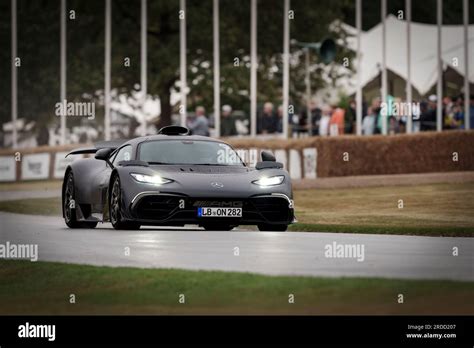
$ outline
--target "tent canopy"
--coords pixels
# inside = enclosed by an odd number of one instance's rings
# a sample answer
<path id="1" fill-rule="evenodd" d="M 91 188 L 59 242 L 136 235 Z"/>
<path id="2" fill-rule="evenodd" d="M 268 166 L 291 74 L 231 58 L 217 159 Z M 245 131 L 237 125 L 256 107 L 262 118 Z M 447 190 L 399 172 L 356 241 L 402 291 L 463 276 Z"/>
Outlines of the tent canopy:
<path id="1" fill-rule="evenodd" d="M 411 26 L 411 75 L 412 85 L 422 95 L 426 94 L 436 82 L 438 77 L 437 64 L 437 26 L 412 22 Z M 407 76 L 407 55 L 406 34 L 407 26 L 405 21 L 397 19 L 394 15 L 388 15 L 386 21 L 386 67 L 406 80 Z M 364 86 L 379 75 L 382 64 L 382 22 L 368 31 L 361 33 L 361 82 Z M 465 66 L 464 55 L 464 29 L 462 25 L 444 25 L 441 30 L 442 42 L 442 60 L 446 67 L 450 66 L 464 77 Z M 474 50 L 472 46 L 474 39 L 474 25 L 469 25 L 468 30 L 469 60 L 468 67 L 474 67 Z M 344 23 L 345 30 L 352 36 L 348 38 L 348 47 L 355 51 L 357 47 L 357 29 Z M 474 84 L 474 68 L 469 68 L 469 81 Z M 349 92 L 355 92 L 355 86 L 348 86 Z"/>

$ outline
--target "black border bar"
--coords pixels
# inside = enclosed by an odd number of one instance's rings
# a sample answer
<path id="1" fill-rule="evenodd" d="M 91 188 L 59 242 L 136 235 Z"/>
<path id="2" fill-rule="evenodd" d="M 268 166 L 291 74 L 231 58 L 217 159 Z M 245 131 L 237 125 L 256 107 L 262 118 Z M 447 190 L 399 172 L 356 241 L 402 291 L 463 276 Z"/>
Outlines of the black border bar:
<path id="1" fill-rule="evenodd" d="M 49 346 L 69 344 L 123 344 L 136 346 L 140 344 L 225 344 L 231 343 L 280 344 L 290 345 L 299 344 L 327 344 L 332 345 L 379 344 L 422 346 L 474 347 L 474 316 L 0 316 L 0 348 L 14 347 L 18 345 Z M 45 338 L 18 338 L 19 326 L 28 323 L 38 325 L 55 325 L 56 341 L 50 342 Z M 457 338 L 407 338 L 407 333 L 455 333 Z M 420 325 L 433 329 L 420 331 L 408 329 L 408 325 Z M 438 325 L 454 327 L 450 330 L 435 329 Z"/>

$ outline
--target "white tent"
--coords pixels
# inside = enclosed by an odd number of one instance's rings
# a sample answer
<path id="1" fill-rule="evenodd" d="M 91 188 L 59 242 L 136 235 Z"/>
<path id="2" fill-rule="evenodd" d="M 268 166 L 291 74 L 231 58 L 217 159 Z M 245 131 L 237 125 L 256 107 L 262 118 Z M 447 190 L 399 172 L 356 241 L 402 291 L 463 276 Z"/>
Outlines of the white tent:
<path id="1" fill-rule="evenodd" d="M 411 61 L 412 67 L 411 72 L 412 85 L 424 96 L 437 81 L 437 26 L 411 22 Z M 406 21 L 397 19 L 394 15 L 389 15 L 386 20 L 386 48 L 387 52 L 386 59 L 387 68 L 406 80 L 407 72 Z M 362 87 L 379 75 L 382 61 L 382 24 L 380 23 L 370 30 L 361 34 L 361 54 L 362 60 L 361 79 Z M 442 59 L 446 67 L 450 66 L 464 77 L 464 48 L 463 44 L 464 34 L 462 25 L 443 25 L 442 30 Z M 474 25 L 470 25 L 468 29 L 469 50 L 469 81 L 474 84 L 474 56 L 473 42 L 474 38 Z M 348 47 L 355 51 L 357 46 L 356 37 L 357 32 L 354 27 L 344 24 L 344 29 L 352 36 L 348 38 Z M 346 91 L 350 94 L 355 93 L 355 85 L 346 85 Z"/>

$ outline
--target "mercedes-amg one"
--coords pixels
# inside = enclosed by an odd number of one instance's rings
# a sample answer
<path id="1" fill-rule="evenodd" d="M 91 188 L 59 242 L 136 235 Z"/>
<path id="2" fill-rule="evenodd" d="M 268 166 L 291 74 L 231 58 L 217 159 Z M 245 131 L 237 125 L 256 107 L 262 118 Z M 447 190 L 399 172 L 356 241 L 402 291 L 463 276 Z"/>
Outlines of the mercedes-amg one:
<path id="1" fill-rule="evenodd" d="M 161 129 L 156 135 L 140 137 L 126 141 L 112 141 L 99 143 L 91 148 L 76 149 L 67 155 L 87 154 L 91 157 L 74 160 L 66 169 L 62 189 L 62 203 L 64 222 L 71 228 L 94 228 L 100 222 L 110 222 L 115 229 L 138 229 L 142 226 L 183 226 L 187 224 L 197 225 L 209 230 L 229 230 L 240 225 L 255 225 L 262 231 L 285 231 L 294 220 L 292 188 L 289 174 L 270 152 L 262 151 L 262 160 L 253 167 L 247 166 L 231 146 L 223 141 L 202 136 L 190 135 L 186 127 L 170 126 Z"/>

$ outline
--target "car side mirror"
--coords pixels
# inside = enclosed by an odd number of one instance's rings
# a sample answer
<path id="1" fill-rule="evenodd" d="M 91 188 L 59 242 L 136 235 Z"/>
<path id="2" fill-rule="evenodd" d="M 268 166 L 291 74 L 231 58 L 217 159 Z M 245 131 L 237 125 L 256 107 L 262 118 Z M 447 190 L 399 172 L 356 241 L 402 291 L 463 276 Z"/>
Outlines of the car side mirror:
<path id="1" fill-rule="evenodd" d="M 265 151 L 262 151 L 261 153 L 261 157 L 263 162 L 275 162 L 276 160 L 275 156 L 269 152 Z"/>
<path id="2" fill-rule="evenodd" d="M 95 159 L 107 161 L 107 163 L 110 155 L 114 150 L 113 148 L 103 148 L 98 150 L 97 150 L 95 154 Z"/>

